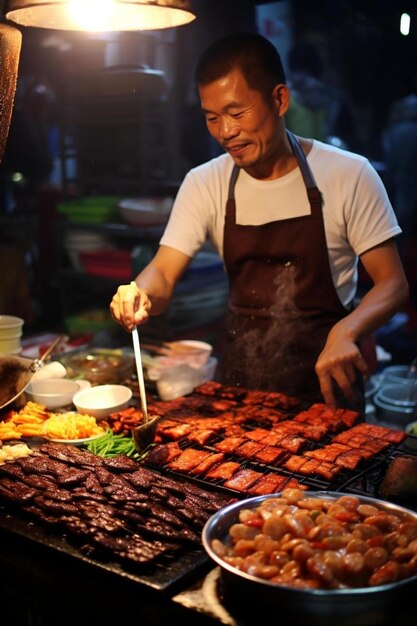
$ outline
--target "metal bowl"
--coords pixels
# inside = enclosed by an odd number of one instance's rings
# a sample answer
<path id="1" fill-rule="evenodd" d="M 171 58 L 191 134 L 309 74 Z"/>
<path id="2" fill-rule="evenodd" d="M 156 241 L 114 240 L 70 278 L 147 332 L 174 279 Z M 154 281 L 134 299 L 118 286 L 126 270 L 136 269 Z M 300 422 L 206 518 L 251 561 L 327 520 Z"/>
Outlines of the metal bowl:
<path id="1" fill-rule="evenodd" d="M 234 503 L 220 510 L 209 519 L 203 528 L 202 537 L 203 546 L 211 559 L 220 566 L 221 591 L 225 605 L 232 613 L 246 620 L 252 615 L 254 619 L 261 612 L 272 611 L 274 615 L 279 615 L 288 620 L 281 623 L 294 625 L 325 626 L 367 626 L 385 624 L 387 619 L 395 614 L 405 595 L 417 590 L 417 575 L 397 582 L 367 588 L 325 589 L 300 589 L 270 582 L 246 573 L 225 562 L 213 550 L 211 546 L 213 538 L 223 540 L 227 537 L 230 526 L 238 521 L 240 510 L 245 509 L 256 508 L 266 499 L 279 496 L 279 494 L 271 494 L 266 496 L 255 497 Z M 372 504 L 389 511 L 407 513 L 417 519 L 417 513 L 398 505 L 365 496 L 356 496 L 364 503 Z M 339 492 L 308 492 L 304 494 L 317 498 L 336 499 L 344 495 L 352 495 Z"/>

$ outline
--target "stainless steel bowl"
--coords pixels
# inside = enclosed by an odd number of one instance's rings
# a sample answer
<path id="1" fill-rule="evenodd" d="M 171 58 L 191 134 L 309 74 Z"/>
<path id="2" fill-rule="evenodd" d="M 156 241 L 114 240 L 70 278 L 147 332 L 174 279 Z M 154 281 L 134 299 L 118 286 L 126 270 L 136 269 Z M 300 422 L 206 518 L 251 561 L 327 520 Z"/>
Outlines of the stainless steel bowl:
<path id="1" fill-rule="evenodd" d="M 407 595 L 417 590 L 417 575 L 397 582 L 373 587 L 330 590 L 298 589 L 261 579 L 241 571 L 225 562 L 213 551 L 211 544 L 213 539 L 224 540 L 228 534 L 230 526 L 238 521 L 240 509 L 256 508 L 266 499 L 279 495 L 273 494 L 248 499 L 234 503 L 220 510 L 207 521 L 202 532 L 202 541 L 207 554 L 220 568 L 221 592 L 225 604 L 231 612 L 249 623 L 267 611 L 276 616 L 275 622 L 285 625 L 324 626 L 373 626 L 397 623 L 394 618 Z M 407 513 L 417 519 L 416 513 L 401 506 L 370 497 L 356 496 L 364 503 L 372 504 L 390 511 Z M 321 498 L 336 499 L 344 495 L 352 495 L 339 492 L 308 492 L 304 494 Z"/>

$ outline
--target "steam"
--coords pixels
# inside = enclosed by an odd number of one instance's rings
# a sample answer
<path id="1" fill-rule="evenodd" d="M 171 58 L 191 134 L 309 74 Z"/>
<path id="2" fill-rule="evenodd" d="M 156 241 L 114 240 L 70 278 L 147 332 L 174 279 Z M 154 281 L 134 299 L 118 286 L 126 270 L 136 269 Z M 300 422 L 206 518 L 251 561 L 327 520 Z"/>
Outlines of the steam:
<path id="1" fill-rule="evenodd" d="M 272 304 L 265 312 L 265 317 L 269 318 L 263 328 L 247 330 L 242 329 L 235 341 L 235 351 L 236 357 L 234 365 L 237 371 L 243 366 L 243 371 L 249 369 L 251 388 L 267 389 L 272 386 L 267 382 L 277 374 L 277 366 L 283 374 L 294 361 L 299 362 L 300 357 L 294 353 L 293 349 L 289 350 L 300 333 L 305 330 L 305 323 L 301 318 L 301 312 L 295 303 L 296 285 L 296 266 L 290 262 L 278 268 L 272 286 Z"/>

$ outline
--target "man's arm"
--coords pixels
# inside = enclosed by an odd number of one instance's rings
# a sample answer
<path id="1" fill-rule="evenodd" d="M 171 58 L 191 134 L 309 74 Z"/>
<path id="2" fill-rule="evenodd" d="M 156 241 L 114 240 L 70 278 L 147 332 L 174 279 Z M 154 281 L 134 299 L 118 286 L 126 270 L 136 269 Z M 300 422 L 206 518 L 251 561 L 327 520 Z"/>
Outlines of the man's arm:
<path id="1" fill-rule="evenodd" d="M 341 320 L 331 329 L 324 348 L 317 361 L 315 369 L 319 379 L 322 394 L 325 401 L 329 406 L 335 406 L 335 399 L 332 385 L 334 380 L 348 399 L 353 399 L 352 385 L 356 377 L 358 369 L 366 378 L 368 374 L 368 369 L 358 347 L 357 342 L 363 337 L 372 333 L 389 320 L 407 300 L 409 294 L 408 285 L 398 252 L 395 240 L 391 239 L 367 251 L 360 257 L 363 265 L 373 283 L 372 288 L 367 292 L 358 305 L 351 313 Z"/>
<path id="2" fill-rule="evenodd" d="M 110 304 L 110 311 L 114 319 L 128 331 L 132 330 L 133 326 L 141 324 L 147 321 L 150 315 L 157 315 L 163 312 L 169 304 L 175 285 L 181 277 L 192 258 L 175 249 L 161 245 L 152 260 L 136 278 L 129 284 L 119 286 Z"/>

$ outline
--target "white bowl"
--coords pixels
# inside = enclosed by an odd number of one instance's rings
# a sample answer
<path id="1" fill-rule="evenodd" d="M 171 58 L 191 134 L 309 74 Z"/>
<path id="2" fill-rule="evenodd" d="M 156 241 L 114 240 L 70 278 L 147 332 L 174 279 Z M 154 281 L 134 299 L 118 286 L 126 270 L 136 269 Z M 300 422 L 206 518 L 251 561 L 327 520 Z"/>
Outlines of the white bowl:
<path id="1" fill-rule="evenodd" d="M 120 215 L 129 225 L 136 226 L 158 226 L 165 225 L 168 219 L 173 203 L 173 199 L 169 197 L 162 197 L 158 198 L 152 198 L 124 199 L 119 204 L 119 211 Z"/>
<path id="2" fill-rule="evenodd" d="M 168 357 L 178 363 L 184 363 L 189 365 L 192 367 L 199 369 L 206 365 L 213 349 L 209 343 L 196 340 L 180 340 L 173 342 L 176 346 L 171 352 Z"/>
<path id="3" fill-rule="evenodd" d="M 111 414 L 122 410 L 128 407 L 132 396 L 132 390 L 128 387 L 124 385 L 110 384 L 105 384 L 92 387 L 91 388 L 79 391 L 73 396 L 73 403 L 79 413 L 87 414 L 93 416 L 97 419 L 103 419 Z"/>
<path id="4" fill-rule="evenodd" d="M 82 389 L 86 381 L 75 381 L 63 378 L 48 378 L 50 379 L 32 380 L 25 391 L 30 400 L 43 405 L 50 409 L 53 409 L 66 406 L 72 403 L 74 395 Z"/>

